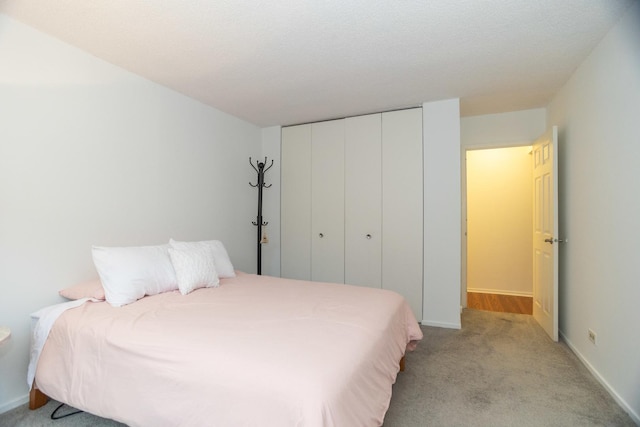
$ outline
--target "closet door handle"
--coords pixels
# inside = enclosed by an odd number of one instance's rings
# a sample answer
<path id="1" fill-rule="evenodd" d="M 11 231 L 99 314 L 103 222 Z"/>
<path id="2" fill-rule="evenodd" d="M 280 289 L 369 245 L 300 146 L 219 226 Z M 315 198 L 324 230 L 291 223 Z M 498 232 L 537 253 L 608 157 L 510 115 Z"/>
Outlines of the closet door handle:
<path id="1" fill-rule="evenodd" d="M 319 237 L 322 238 L 324 237 L 324 234 L 323 233 L 319 233 Z"/>
<path id="2" fill-rule="evenodd" d="M 367 234 L 366 237 L 367 239 L 371 239 L 372 237 L 372 235 L 371 234 Z"/>

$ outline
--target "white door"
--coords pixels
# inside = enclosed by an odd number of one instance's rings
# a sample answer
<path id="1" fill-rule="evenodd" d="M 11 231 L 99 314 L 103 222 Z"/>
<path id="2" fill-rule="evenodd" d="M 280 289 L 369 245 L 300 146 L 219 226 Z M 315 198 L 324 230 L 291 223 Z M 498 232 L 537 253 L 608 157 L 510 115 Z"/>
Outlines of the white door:
<path id="1" fill-rule="evenodd" d="M 311 148 L 311 280 L 323 282 L 344 283 L 344 119 L 311 124 L 312 139 Z"/>
<path id="2" fill-rule="evenodd" d="M 422 319 L 423 287 L 423 195 L 422 108 L 382 113 L 382 230 L 383 235 L 382 256 L 382 278 L 383 288 L 395 291 L 404 296 L 414 312 L 416 319 Z"/>
<path id="3" fill-rule="evenodd" d="M 305 280 L 311 280 L 311 124 L 282 128 L 281 141 L 281 277 Z"/>
<path id="4" fill-rule="evenodd" d="M 558 341 L 558 224 L 557 159 L 557 125 L 533 143 L 533 180 L 534 208 L 533 217 L 534 221 L 533 232 L 533 315 L 536 320 L 554 341 Z"/>
<path id="5" fill-rule="evenodd" d="M 381 113 L 347 118 L 345 122 L 345 283 L 356 285 L 380 288 L 382 284 L 381 271 L 382 254 L 381 183 Z"/>

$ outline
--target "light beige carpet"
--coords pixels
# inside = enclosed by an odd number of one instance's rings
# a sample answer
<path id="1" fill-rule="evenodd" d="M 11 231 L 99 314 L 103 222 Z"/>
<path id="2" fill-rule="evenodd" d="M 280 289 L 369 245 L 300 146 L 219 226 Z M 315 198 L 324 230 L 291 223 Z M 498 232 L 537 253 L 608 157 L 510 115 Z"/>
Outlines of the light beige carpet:
<path id="1" fill-rule="evenodd" d="M 531 316 L 524 315 L 467 310 L 462 314 L 462 330 L 422 327 L 425 337 L 415 352 L 407 354 L 407 370 L 400 374 L 394 387 L 392 401 L 385 420 L 385 427 L 452 426 L 634 426 L 633 421 L 593 377 L 564 343 L 552 343 Z M 62 427 L 113 427 L 121 424 L 84 413 L 55 421 L 49 419 L 58 402 L 52 402 L 35 411 L 29 411 L 25 405 L 0 415 L 0 426 L 7 427 L 57 426 Z"/>
<path id="2" fill-rule="evenodd" d="M 425 337 L 414 353 L 407 354 L 407 370 L 399 376 L 394 388 L 393 396 L 384 427 L 416 426 L 635 426 L 634 422 L 591 374 L 564 343 L 554 343 L 530 315 L 465 310 L 462 316 L 462 330 L 456 330 L 428 327 L 422 327 Z"/>

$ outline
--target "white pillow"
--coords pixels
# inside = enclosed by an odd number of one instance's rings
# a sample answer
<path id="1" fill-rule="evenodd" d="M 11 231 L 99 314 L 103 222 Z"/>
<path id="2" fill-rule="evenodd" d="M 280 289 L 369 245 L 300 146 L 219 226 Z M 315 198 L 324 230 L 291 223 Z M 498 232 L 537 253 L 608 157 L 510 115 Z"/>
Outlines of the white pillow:
<path id="1" fill-rule="evenodd" d="M 219 286 L 219 278 L 215 267 L 213 250 L 211 246 L 206 245 L 200 246 L 193 246 L 186 249 L 179 249 L 169 248 L 168 251 L 177 277 L 178 285 L 181 294 L 185 295 L 196 289 L 204 287 L 215 287 Z"/>
<path id="2" fill-rule="evenodd" d="M 161 245 L 159 246 L 129 247 L 92 247 L 93 260 L 105 291 L 106 301 L 113 306 L 117 307 L 132 303 L 146 295 L 153 295 L 178 289 L 177 278 L 168 253 L 169 245 Z"/>
<path id="3" fill-rule="evenodd" d="M 227 252 L 221 241 L 217 240 L 190 242 L 183 242 L 170 239 L 170 244 L 172 248 L 182 250 L 194 247 L 210 246 L 212 248 L 213 252 L 214 261 L 217 273 L 220 278 L 228 278 L 236 276 L 234 269 Z"/>

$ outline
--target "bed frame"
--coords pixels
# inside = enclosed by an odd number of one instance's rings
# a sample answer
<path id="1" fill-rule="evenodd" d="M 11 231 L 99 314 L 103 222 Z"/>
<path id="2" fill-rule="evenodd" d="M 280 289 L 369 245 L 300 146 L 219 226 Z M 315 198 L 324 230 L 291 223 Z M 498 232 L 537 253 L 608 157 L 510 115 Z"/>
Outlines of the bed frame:
<path id="1" fill-rule="evenodd" d="M 36 388 L 35 383 L 30 390 L 29 399 L 29 410 L 35 410 L 47 404 L 49 397 Z M 400 360 L 399 364 L 399 368 L 400 372 L 405 372 L 405 355 Z"/>
<path id="2" fill-rule="evenodd" d="M 30 391 L 29 396 L 29 409 L 34 410 L 39 408 L 43 406 L 48 402 L 49 398 L 43 393 L 38 389 L 34 385 Z"/>

